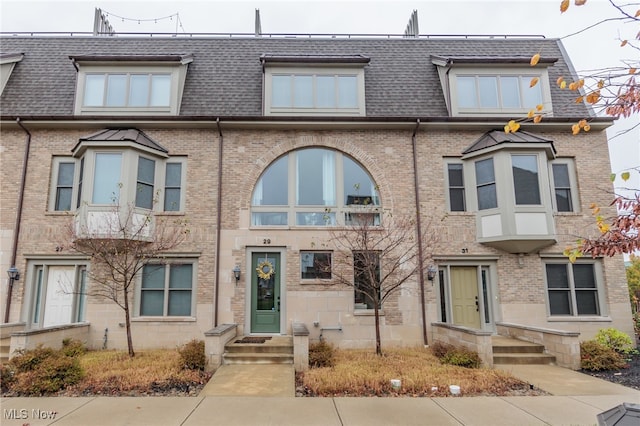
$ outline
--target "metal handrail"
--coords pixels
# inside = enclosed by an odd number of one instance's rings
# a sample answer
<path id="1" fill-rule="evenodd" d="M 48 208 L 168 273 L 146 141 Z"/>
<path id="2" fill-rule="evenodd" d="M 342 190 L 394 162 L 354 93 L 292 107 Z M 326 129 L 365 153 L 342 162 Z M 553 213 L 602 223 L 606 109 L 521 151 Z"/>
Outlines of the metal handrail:
<path id="1" fill-rule="evenodd" d="M 431 34 L 421 35 L 417 37 L 411 36 L 409 37 L 403 34 L 357 34 L 335 33 L 311 33 L 307 34 L 293 33 L 266 33 L 257 35 L 253 33 L 147 33 L 126 32 L 113 34 L 107 33 L 98 33 L 97 37 L 149 37 L 192 38 L 300 38 L 308 39 L 310 38 L 331 39 L 358 39 L 362 38 L 411 39 L 451 38 L 474 39 L 518 39 L 545 38 L 545 35 L 525 34 L 520 35 L 500 34 Z M 35 37 L 39 36 L 56 37 L 76 37 L 87 36 L 94 37 L 94 32 L 0 32 L 0 36 L 24 36 Z"/>

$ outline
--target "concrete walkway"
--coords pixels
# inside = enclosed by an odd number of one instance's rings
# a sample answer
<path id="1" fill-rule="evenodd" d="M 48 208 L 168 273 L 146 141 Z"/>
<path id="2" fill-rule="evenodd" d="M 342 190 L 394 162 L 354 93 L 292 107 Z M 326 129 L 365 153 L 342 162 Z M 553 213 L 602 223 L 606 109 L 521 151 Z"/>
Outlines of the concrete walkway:
<path id="1" fill-rule="evenodd" d="M 252 396 L 275 397 L 295 397 L 295 372 L 292 364 L 266 364 L 262 365 L 248 364 L 246 365 L 224 365 L 218 368 L 213 376 L 198 396 Z"/>
<path id="2" fill-rule="evenodd" d="M 292 390 L 286 385 L 277 385 L 277 378 L 261 379 L 249 365 L 219 370 L 218 380 L 212 380 L 198 397 L 94 397 L 0 398 L 2 411 L 1 426 L 46 425 L 66 426 L 121 425 L 139 426 L 254 425 L 349 425 L 385 426 L 399 425 L 597 425 L 597 415 L 624 402 L 640 404 L 640 391 L 614 384 L 576 372 L 552 366 L 504 366 L 516 376 L 554 394 L 553 396 L 511 397 L 388 398 L 309 398 L 250 396 L 207 396 L 204 392 L 226 393 L 225 389 L 236 392 L 241 388 L 255 395 L 261 382 L 267 392 L 278 388 Z M 255 386 L 240 385 L 230 372 L 236 369 L 237 377 L 251 378 L 254 372 Z M 292 384 L 293 379 L 289 371 L 273 369 L 274 376 Z"/>

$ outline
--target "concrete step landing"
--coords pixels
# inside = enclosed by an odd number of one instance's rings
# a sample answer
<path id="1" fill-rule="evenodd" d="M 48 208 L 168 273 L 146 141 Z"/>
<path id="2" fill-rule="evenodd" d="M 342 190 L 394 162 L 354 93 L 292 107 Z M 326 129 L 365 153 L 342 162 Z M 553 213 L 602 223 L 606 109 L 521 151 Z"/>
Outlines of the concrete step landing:
<path id="1" fill-rule="evenodd" d="M 544 353 L 545 346 L 529 342 L 509 338 L 502 336 L 495 336 L 492 338 L 493 360 L 494 364 L 529 365 L 546 365 L 555 363 L 555 356 Z"/>
<path id="2" fill-rule="evenodd" d="M 239 343 L 244 338 L 240 336 L 229 342 L 225 347 L 225 352 L 223 355 L 223 364 L 227 365 L 242 364 L 293 364 L 293 338 L 290 336 L 265 336 L 270 338 L 261 343 Z M 262 336 L 248 336 L 251 337 L 264 337 Z"/>

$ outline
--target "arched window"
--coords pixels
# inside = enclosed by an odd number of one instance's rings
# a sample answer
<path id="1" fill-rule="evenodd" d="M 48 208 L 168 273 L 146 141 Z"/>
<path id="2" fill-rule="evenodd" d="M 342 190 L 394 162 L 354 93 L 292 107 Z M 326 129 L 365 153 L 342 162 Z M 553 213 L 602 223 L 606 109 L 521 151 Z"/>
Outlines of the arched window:
<path id="1" fill-rule="evenodd" d="M 291 152 L 275 160 L 264 172 L 255 186 L 252 198 L 252 226 L 331 226 L 349 224 L 353 213 L 358 212 L 360 218 L 362 214 L 370 214 L 375 224 L 379 220 L 377 208 L 380 204 L 377 188 L 373 180 L 364 168 L 352 158 L 337 151 L 323 148 L 306 148 Z M 371 208 L 372 211 L 364 213 L 362 209 Z"/>

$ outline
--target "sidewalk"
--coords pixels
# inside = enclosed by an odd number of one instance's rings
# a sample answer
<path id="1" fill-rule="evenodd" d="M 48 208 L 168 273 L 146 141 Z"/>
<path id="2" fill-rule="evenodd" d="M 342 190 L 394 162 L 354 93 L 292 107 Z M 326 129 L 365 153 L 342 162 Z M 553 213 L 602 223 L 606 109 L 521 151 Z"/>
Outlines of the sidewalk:
<path id="1" fill-rule="evenodd" d="M 554 394 L 554 396 L 510 397 L 389 398 L 312 398 L 245 396 L 206 396 L 204 390 L 199 397 L 92 397 L 4 398 L 0 400 L 2 411 L 0 422 L 3 426 L 44 425 L 69 426 L 116 425 L 149 426 L 244 425 L 348 425 L 386 426 L 398 425 L 597 425 L 596 415 L 625 402 L 640 404 L 640 391 L 614 384 L 576 372 L 554 366 L 508 366 L 514 375 Z M 270 388 L 279 388 L 271 381 L 258 378 L 255 370 L 246 375 Z M 219 379 L 215 393 L 227 386 Z M 235 386 L 227 389 L 243 389 L 238 381 Z M 246 392 L 255 392 L 255 388 Z"/>

